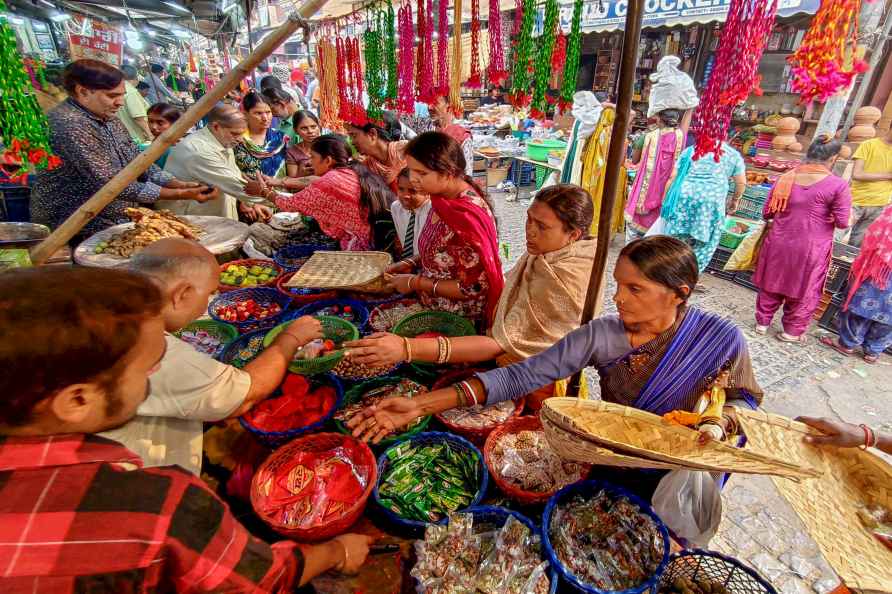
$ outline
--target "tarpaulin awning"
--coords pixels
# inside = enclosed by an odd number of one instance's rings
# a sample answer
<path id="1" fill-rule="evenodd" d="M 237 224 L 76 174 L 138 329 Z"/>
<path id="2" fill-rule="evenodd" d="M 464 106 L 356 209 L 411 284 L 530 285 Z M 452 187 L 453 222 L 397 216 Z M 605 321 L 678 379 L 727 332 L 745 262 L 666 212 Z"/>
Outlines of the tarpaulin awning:
<path id="1" fill-rule="evenodd" d="M 699 23 L 720 22 L 724 21 L 728 12 L 731 0 L 645 0 L 642 28 L 669 27 Z M 581 20 L 581 31 L 585 33 L 621 30 L 625 23 L 628 0 L 603 0 L 599 2 L 584 2 Z M 820 6 L 820 0 L 779 0 L 778 16 L 787 17 L 799 14 L 814 14 Z M 562 2 L 560 8 L 560 21 L 563 31 L 568 32 L 571 24 L 573 9 L 572 1 Z"/>

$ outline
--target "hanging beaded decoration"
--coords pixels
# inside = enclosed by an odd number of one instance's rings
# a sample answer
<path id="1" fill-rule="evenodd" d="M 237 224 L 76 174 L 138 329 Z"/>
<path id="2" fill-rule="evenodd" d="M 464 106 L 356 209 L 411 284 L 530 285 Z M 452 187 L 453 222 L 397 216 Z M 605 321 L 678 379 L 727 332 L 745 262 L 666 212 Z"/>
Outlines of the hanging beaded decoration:
<path id="1" fill-rule="evenodd" d="M 441 96 L 447 96 L 449 87 L 450 76 L 449 74 L 448 51 L 449 40 L 448 27 L 448 0 L 438 0 L 438 14 L 437 63 L 437 74 L 436 95 Z"/>
<path id="2" fill-rule="evenodd" d="M 349 73 L 347 53 L 347 43 L 345 39 L 339 37 L 335 39 L 337 62 L 337 81 L 338 103 L 339 108 L 338 113 L 338 119 L 342 121 L 348 121 L 350 114 L 348 91 L 348 83 Z"/>
<path id="3" fill-rule="evenodd" d="M 573 96 L 576 91 L 577 78 L 580 59 L 581 37 L 581 17 L 583 5 L 583 0 L 575 0 L 570 34 L 567 43 L 567 50 L 558 105 L 562 112 L 572 107 Z"/>
<path id="4" fill-rule="evenodd" d="M 452 109 L 457 113 L 462 109 L 460 92 L 462 73 L 462 32 L 461 28 L 462 18 L 462 0 L 454 0 L 453 45 L 451 81 L 449 93 L 449 102 Z"/>
<path id="5" fill-rule="evenodd" d="M 412 8 L 409 0 L 404 0 L 398 11 L 399 48 L 399 74 L 398 87 L 397 110 L 404 114 L 414 114 L 415 87 L 414 74 L 415 70 L 414 65 L 415 50 L 414 45 L 414 33 L 412 19 Z"/>
<path id="6" fill-rule="evenodd" d="M 856 56 L 861 0 L 824 0 L 797 50 L 788 60 L 792 66 L 791 73 L 791 84 L 793 92 L 800 94 L 802 103 L 809 103 L 815 100 L 823 102 L 839 91 L 848 87 L 857 75 L 866 71 L 868 64 Z"/>
<path id="7" fill-rule="evenodd" d="M 471 52 L 470 75 L 465 84 L 468 88 L 480 88 L 482 83 L 481 78 L 479 59 L 479 41 L 480 29 L 479 6 L 479 0 L 471 0 Z"/>
<path id="8" fill-rule="evenodd" d="M 536 57 L 531 117 L 538 119 L 544 119 L 546 111 L 548 107 L 547 92 L 551 75 L 551 62 L 558 23 L 557 19 L 558 13 L 558 7 L 557 0 L 547 0 L 545 10 L 543 32 L 539 39 L 538 53 Z"/>
<path id="9" fill-rule="evenodd" d="M 504 83 L 507 77 L 504 58 L 504 48 L 502 38 L 501 11 L 500 11 L 499 0 L 489 0 L 488 32 L 489 36 L 489 62 L 487 74 L 489 85 L 497 87 Z"/>
<path id="10" fill-rule="evenodd" d="M 338 88 L 337 51 L 330 37 L 317 38 L 316 46 L 317 54 L 316 66 L 319 78 L 320 98 L 319 116 L 322 127 L 330 129 L 340 129 L 340 120 L 338 116 L 339 103 Z"/>
<path id="11" fill-rule="evenodd" d="M 428 102 L 433 100 L 434 94 L 432 39 L 432 17 L 429 13 L 432 7 L 430 1 L 425 4 L 425 0 L 418 0 L 417 29 L 419 40 L 417 50 L 417 60 L 416 69 L 417 73 L 416 88 L 417 101 Z"/>
<path id="12" fill-rule="evenodd" d="M 373 121 L 381 121 L 386 92 L 385 67 L 383 60 L 382 49 L 384 49 L 384 42 L 382 31 L 384 24 L 380 13 L 376 13 L 367 20 L 367 26 L 363 34 L 363 46 L 365 61 L 365 77 L 368 99 L 367 117 Z"/>
<path id="13" fill-rule="evenodd" d="M 386 14 L 383 18 L 385 19 L 384 33 L 385 37 L 385 58 L 387 66 L 387 87 L 385 96 L 388 107 L 392 109 L 395 108 L 398 94 L 398 67 L 396 51 L 396 35 L 395 28 L 396 24 L 394 11 L 392 2 L 388 2 Z"/>
<path id="14" fill-rule="evenodd" d="M 510 102 L 516 107 L 524 107 L 528 105 L 530 100 L 530 95 L 528 91 L 530 84 L 530 68 L 533 26 L 536 18 L 536 9 L 535 0 L 523 0 L 522 18 L 513 56 L 511 91 L 509 95 Z"/>
<path id="15" fill-rule="evenodd" d="M 5 3 L 0 0 L 0 23 L 0 135 L 3 139 L 5 149 L 0 154 L 0 179 L 14 183 L 26 184 L 26 177 L 31 166 L 41 169 L 53 169 L 61 165 L 61 160 L 51 152 L 47 136 L 48 124 L 46 118 L 37 101 L 34 89 L 18 52 L 15 34 L 7 21 Z M 43 81 L 42 68 L 34 67 L 38 81 Z"/>
<path id="16" fill-rule="evenodd" d="M 434 52 L 433 37 L 434 29 L 432 0 L 426 0 L 425 20 L 426 19 L 424 40 L 426 61 L 424 65 L 425 87 L 428 91 L 422 100 L 429 103 L 435 99 L 436 95 L 434 73 Z"/>
<path id="17" fill-rule="evenodd" d="M 759 95 L 757 70 L 770 30 L 774 26 L 777 4 L 774 0 L 732 0 L 727 19 L 722 29 L 713 70 L 696 111 L 692 128 L 697 138 L 693 160 L 712 152 L 716 162 L 720 160 L 722 143 L 726 136 L 730 123 L 732 111 L 756 88 Z"/>

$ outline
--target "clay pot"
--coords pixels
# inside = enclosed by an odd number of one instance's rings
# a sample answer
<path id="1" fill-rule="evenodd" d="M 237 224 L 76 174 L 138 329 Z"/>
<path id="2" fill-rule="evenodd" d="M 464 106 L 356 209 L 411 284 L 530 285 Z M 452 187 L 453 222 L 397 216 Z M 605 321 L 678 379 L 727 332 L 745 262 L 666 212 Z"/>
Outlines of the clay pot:
<path id="1" fill-rule="evenodd" d="M 787 147 L 787 151 L 788 150 L 792 152 L 798 152 L 796 153 L 802 152 L 803 148 L 803 145 L 799 142 L 794 142 Z"/>
<path id="2" fill-rule="evenodd" d="M 853 152 L 849 146 L 844 144 L 841 148 L 839 155 L 839 158 L 844 159 L 849 159 Z"/>
<path id="3" fill-rule="evenodd" d="M 854 124 L 849 131 L 847 140 L 851 142 L 861 142 L 876 137 L 876 124 L 882 116 L 881 110 L 872 106 L 866 106 L 857 110 L 854 116 Z"/>
<path id="4" fill-rule="evenodd" d="M 796 135 L 800 126 L 800 122 L 797 118 L 789 117 L 784 117 L 775 126 L 777 131 L 772 143 L 772 148 L 776 150 L 786 150 L 792 144 L 797 142 Z"/>

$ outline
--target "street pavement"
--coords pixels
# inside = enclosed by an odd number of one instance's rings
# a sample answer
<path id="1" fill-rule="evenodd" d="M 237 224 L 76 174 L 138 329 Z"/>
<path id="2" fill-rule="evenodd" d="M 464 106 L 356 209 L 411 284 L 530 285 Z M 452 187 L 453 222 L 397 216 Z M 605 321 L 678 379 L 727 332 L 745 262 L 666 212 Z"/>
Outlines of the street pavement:
<path id="1" fill-rule="evenodd" d="M 692 295 L 691 304 L 719 314 L 736 322 L 747 338 L 756 377 L 766 394 L 763 405 L 767 411 L 793 417 L 800 415 L 823 416 L 855 423 L 863 423 L 887 432 L 892 431 L 892 397 L 887 386 L 892 385 L 892 357 L 884 354 L 877 365 L 869 365 L 859 358 L 843 356 L 820 344 L 816 338 L 826 333 L 814 324 L 809 333 L 809 343 L 803 346 L 781 343 L 773 337 L 781 329 L 777 318 L 767 337 L 753 332 L 755 292 L 706 273 L 701 280 L 702 290 Z M 824 594 L 839 585 L 839 579 L 824 559 L 799 518 L 767 476 L 733 475 L 723 490 L 723 520 L 710 548 L 740 559 L 756 569 L 784 594 L 816 592 Z M 509 245 L 509 257 L 504 264 L 507 271 L 525 250 L 524 225 L 529 202 L 523 189 L 518 200 L 508 201 L 509 194 L 493 192 L 501 240 Z M 624 240 L 617 236 L 612 242 L 608 264 L 608 280 L 604 309 L 607 314 L 615 311 L 611 299 L 613 293 L 612 272 L 614 262 Z M 599 389 L 589 374 L 592 390 L 596 395 Z"/>

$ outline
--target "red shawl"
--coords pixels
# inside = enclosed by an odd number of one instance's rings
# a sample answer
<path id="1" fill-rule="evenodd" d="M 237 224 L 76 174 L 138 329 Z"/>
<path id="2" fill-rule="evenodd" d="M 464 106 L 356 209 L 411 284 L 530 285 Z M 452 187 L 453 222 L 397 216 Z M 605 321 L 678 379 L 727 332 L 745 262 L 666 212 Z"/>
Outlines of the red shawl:
<path id="1" fill-rule="evenodd" d="M 473 135 L 468 130 L 454 123 L 443 128 L 441 131 L 456 140 L 461 146 L 464 142 Z"/>
<path id="2" fill-rule="evenodd" d="M 431 201 L 433 210 L 460 239 L 478 252 L 489 281 L 489 290 L 487 295 L 486 312 L 488 325 L 492 324 L 496 308 L 504 286 L 495 221 L 489 211 L 475 204 L 470 198 L 463 195 L 454 199 L 432 194 Z"/>
<path id="3" fill-rule="evenodd" d="M 892 206 L 890 206 L 869 226 L 861 246 L 860 253 L 853 263 L 849 278 L 849 292 L 843 308 L 847 309 L 854 295 L 864 282 L 870 282 L 880 290 L 886 290 L 892 270 Z"/>

